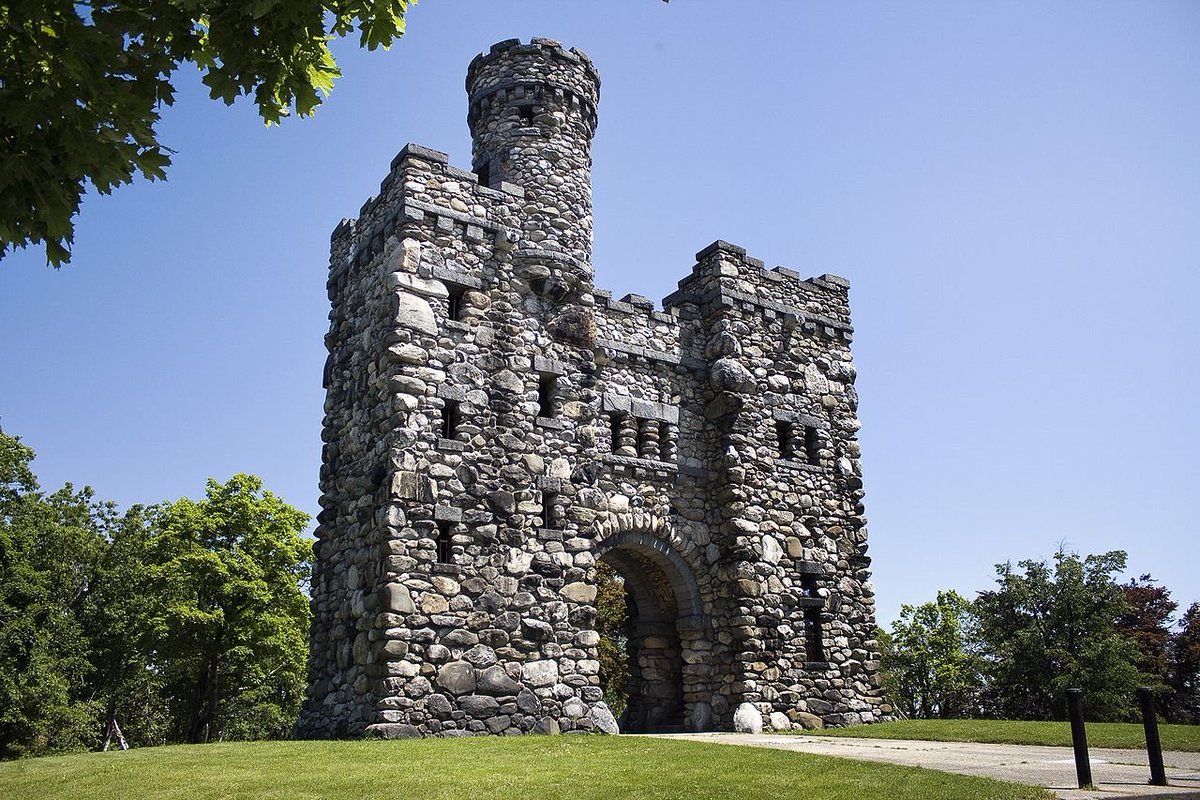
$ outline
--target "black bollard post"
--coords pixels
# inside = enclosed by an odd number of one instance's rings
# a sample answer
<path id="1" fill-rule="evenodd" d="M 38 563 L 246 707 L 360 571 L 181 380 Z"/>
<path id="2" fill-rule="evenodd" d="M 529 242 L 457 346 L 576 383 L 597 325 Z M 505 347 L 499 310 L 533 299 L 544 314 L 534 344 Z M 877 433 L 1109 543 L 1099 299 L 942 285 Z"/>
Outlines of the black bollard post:
<path id="1" fill-rule="evenodd" d="M 1154 691 L 1148 687 L 1139 687 L 1138 692 L 1140 700 L 1148 756 L 1151 774 L 1150 785 L 1163 786 L 1168 785 L 1163 761 L 1162 750 L 1157 721 Z"/>
<path id="2" fill-rule="evenodd" d="M 1068 710 L 1071 728 L 1075 762 L 1079 788 L 1089 788 L 1093 786 L 1083 713 L 1082 690 L 1077 688 L 1067 689 Z"/>

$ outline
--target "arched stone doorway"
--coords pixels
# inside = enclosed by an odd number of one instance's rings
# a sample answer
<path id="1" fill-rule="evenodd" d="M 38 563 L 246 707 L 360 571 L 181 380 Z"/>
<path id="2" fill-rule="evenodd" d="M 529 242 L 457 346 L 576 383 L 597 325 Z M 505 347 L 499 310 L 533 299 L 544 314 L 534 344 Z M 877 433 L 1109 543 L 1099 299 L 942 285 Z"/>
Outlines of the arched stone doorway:
<path id="1" fill-rule="evenodd" d="M 663 732 L 707 729 L 711 722 L 708 678 L 710 649 L 698 586 L 689 566 L 666 541 L 644 532 L 625 532 L 607 538 L 597 546 L 597 558 L 615 569 L 624 579 L 630 615 L 628 651 L 628 706 L 621 720 L 622 733 Z"/>

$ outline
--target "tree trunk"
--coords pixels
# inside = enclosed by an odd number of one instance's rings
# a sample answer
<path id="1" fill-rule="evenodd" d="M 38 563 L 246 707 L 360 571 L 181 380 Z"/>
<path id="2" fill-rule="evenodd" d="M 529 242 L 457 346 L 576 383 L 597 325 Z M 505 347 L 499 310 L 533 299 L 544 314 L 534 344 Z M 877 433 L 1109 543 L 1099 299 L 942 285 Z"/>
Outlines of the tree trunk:
<path id="1" fill-rule="evenodd" d="M 130 748 L 120 728 L 115 715 L 110 719 L 110 724 L 107 732 L 103 749 L 107 751 L 111 741 L 114 736 L 122 752 Z"/>

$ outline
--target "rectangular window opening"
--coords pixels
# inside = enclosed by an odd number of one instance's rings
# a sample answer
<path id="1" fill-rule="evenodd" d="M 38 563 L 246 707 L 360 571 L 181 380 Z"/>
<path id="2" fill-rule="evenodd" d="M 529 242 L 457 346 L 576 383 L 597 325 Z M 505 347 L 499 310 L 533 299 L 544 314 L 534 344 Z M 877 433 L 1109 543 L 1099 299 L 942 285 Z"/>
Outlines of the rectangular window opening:
<path id="1" fill-rule="evenodd" d="M 459 402 L 452 400 L 445 400 L 442 413 L 441 436 L 446 439 L 454 439 L 459 426 L 461 414 Z"/>
<path id="2" fill-rule="evenodd" d="M 461 320 L 464 307 L 464 296 L 465 292 L 461 287 L 451 286 L 447 286 L 448 292 L 448 318 L 452 320 Z"/>
<path id="3" fill-rule="evenodd" d="M 558 499 L 558 493 L 542 492 L 542 512 L 541 517 L 542 527 L 546 529 L 558 529 L 557 507 Z"/>
<path id="4" fill-rule="evenodd" d="M 475 169 L 475 173 L 478 177 L 478 181 L 481 186 L 490 186 L 490 163 L 486 162 Z"/>
<path id="5" fill-rule="evenodd" d="M 804 433 L 804 446 L 807 463 L 813 466 L 820 466 L 820 438 L 816 428 L 811 426 L 806 426 Z"/>
<path id="6" fill-rule="evenodd" d="M 438 563 L 451 563 L 452 559 L 452 548 L 451 543 L 453 531 L 453 523 L 447 520 L 437 520 L 436 557 Z"/>
<path id="7" fill-rule="evenodd" d="M 553 417 L 555 414 L 554 410 L 557 391 L 557 376 L 551 375 L 542 375 L 539 380 L 538 393 L 539 410 L 538 414 L 542 417 Z"/>
<path id="8" fill-rule="evenodd" d="M 527 127 L 534 125 L 534 118 L 535 114 L 533 105 L 525 105 L 517 107 L 518 116 L 523 126 Z"/>
<path id="9" fill-rule="evenodd" d="M 809 607 L 804 610 L 804 627 L 806 646 L 806 660 L 810 662 L 825 662 L 822 626 L 820 617 L 821 609 L 816 607 Z"/>
<path id="10" fill-rule="evenodd" d="M 776 421 L 776 431 L 780 455 L 784 458 L 789 459 L 795 457 L 793 435 L 793 426 L 791 422 L 783 421 Z"/>

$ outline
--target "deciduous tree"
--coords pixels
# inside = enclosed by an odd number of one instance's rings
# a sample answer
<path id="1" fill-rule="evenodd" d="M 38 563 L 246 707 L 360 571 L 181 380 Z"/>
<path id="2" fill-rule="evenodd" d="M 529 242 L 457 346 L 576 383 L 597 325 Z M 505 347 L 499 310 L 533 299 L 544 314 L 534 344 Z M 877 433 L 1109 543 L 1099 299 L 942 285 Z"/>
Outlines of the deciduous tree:
<path id="1" fill-rule="evenodd" d="M 1178 631 L 1173 635 L 1170 647 L 1171 660 L 1168 681 L 1172 695 L 1168 713 L 1172 721 L 1193 724 L 1200 723 L 1200 603 L 1192 603 L 1181 618 Z"/>
<path id="2" fill-rule="evenodd" d="M 975 603 L 981 639 L 987 656 L 990 680 L 986 696 L 988 710 L 1000 716 L 1021 719 L 1066 719 L 1065 690 L 1075 686 L 1085 691 L 1085 707 L 1090 719 L 1115 720 L 1129 716 L 1136 686 L 1143 680 L 1136 666 L 1139 654 L 1136 645 L 1113 626 L 1128 608 L 1124 593 L 1114 578 L 1126 567 L 1126 554 L 1119 550 L 1080 559 L 1078 555 L 1061 549 L 1055 554 L 1053 565 L 1031 560 L 997 565 L 998 588 L 980 594 Z"/>
<path id="3" fill-rule="evenodd" d="M 1136 644 L 1138 651 L 1137 665 L 1144 675 L 1153 679 L 1153 685 L 1161 689 L 1165 686 L 1170 660 L 1169 648 L 1171 635 L 1172 617 L 1178 605 L 1172 600 L 1169 591 L 1164 587 L 1155 585 L 1154 579 L 1147 573 L 1121 586 L 1127 605 L 1127 610 L 1116 619 L 1116 629 Z"/>
<path id="4" fill-rule="evenodd" d="M 210 479 L 204 501 L 181 499 L 158 509 L 154 517 L 149 547 L 153 589 L 160 605 L 161 631 L 157 659 L 164 665 L 165 691 L 171 699 L 177 737 L 189 742 L 205 742 L 223 738 L 267 738 L 287 736 L 304 694 L 309 606 L 301 585 L 310 575 L 312 547 L 302 535 L 309 517 L 264 489 L 259 478 L 239 473 L 222 485 Z"/>
<path id="5" fill-rule="evenodd" d="M 90 489 L 76 491 L 69 485 L 47 496 L 40 491 L 30 465 L 35 453 L 15 437 L 0 432 L 0 759 L 87 747 L 94 740 L 93 709 L 87 698 L 86 684 L 90 671 L 88 641 L 79 619 L 94 564 L 105 540 L 100 529 L 101 508 L 95 503 Z"/>
<path id="6" fill-rule="evenodd" d="M 148 179 L 164 179 L 171 151 L 158 141 L 155 129 L 161 108 L 174 102 L 173 74 L 187 61 L 197 66 L 212 98 L 231 103 L 240 96 L 251 96 L 265 122 L 272 124 L 291 113 L 311 115 L 340 74 L 329 47 L 330 40 L 358 31 L 360 45 L 369 49 L 386 48 L 403 33 L 408 0 L 13 0 L 0 5 L 0 166 L 0 258 L 14 247 L 43 243 L 49 264 L 57 266 L 69 260 L 75 216 L 88 185 L 104 195 L 140 174 Z"/>
<path id="7" fill-rule="evenodd" d="M 952 718 L 972 715 L 976 709 L 977 696 L 981 686 L 981 659 L 973 650 L 968 630 L 972 604 L 954 590 L 939 592 L 935 601 L 916 606 L 903 605 L 899 619 L 893 622 L 891 632 L 880 636 L 884 685 L 889 699 L 910 718 Z"/>

